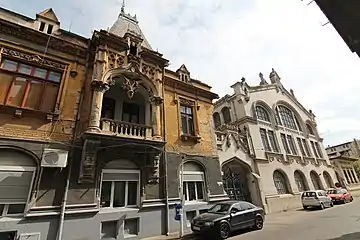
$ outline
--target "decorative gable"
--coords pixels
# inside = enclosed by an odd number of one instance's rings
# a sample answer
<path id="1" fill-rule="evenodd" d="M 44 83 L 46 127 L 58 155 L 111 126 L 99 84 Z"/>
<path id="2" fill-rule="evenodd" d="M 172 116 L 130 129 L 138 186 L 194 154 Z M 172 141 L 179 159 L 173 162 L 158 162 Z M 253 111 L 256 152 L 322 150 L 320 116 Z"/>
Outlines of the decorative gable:
<path id="1" fill-rule="evenodd" d="M 37 17 L 41 16 L 42 17 L 46 19 L 54 22 L 58 24 L 59 24 L 59 21 L 55 13 L 52 8 L 48 8 L 50 9 L 47 9 L 37 14 Z"/>

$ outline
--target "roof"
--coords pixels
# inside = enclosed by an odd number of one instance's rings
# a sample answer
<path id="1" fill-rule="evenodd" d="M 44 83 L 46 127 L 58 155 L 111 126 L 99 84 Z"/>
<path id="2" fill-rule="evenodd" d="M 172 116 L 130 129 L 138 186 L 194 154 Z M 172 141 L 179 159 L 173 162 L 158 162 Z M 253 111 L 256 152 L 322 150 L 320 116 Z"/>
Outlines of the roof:
<path id="1" fill-rule="evenodd" d="M 138 22 L 136 16 L 131 16 L 130 14 L 126 14 L 124 10 L 124 7 L 122 7 L 121 11 L 118 17 L 118 18 L 110 29 L 109 32 L 120 37 L 124 37 L 126 33 L 130 33 L 135 35 L 143 39 L 142 43 L 142 47 L 148 48 L 148 49 L 152 50 L 151 46 L 150 45 L 146 39 L 145 36 L 142 31 L 138 24 Z"/>
<path id="2" fill-rule="evenodd" d="M 315 0 L 315 1 L 319 7 L 339 34 L 341 36 L 352 52 L 357 52 L 359 56 L 360 46 L 360 33 L 359 29 L 360 21 L 360 17 L 358 13 L 358 9 L 360 8 L 360 1 L 356 0 L 330 0 Z"/>
<path id="3" fill-rule="evenodd" d="M 59 23 L 59 21 L 55 13 L 52 8 L 48 8 L 50 9 L 47 9 L 37 14 L 38 16 L 42 16 L 42 17 L 55 22 L 58 23 Z"/>

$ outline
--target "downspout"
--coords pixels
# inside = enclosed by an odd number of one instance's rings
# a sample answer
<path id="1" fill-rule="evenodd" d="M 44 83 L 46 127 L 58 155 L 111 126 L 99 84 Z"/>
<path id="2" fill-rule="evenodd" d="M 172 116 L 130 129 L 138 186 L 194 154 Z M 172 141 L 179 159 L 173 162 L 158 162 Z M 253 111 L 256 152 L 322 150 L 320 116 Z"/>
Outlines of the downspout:
<path id="1" fill-rule="evenodd" d="M 163 164 L 164 170 L 164 179 L 165 184 L 164 188 L 165 194 L 166 218 L 166 236 L 170 235 L 169 234 L 170 228 L 170 215 L 169 204 L 168 185 L 168 177 L 167 172 L 168 174 L 167 154 L 165 145 L 164 145 L 163 150 L 163 156 L 164 160 Z M 165 92 L 164 88 L 165 70 L 165 66 L 163 69 L 163 80 L 162 85 L 163 105 L 162 103 L 163 111 L 162 117 L 163 125 L 163 139 L 165 144 L 166 144 L 166 125 L 165 106 Z"/>
<path id="2" fill-rule="evenodd" d="M 90 52 L 89 47 L 90 49 L 91 39 L 88 40 L 87 53 L 85 65 L 85 71 L 84 80 L 82 88 L 80 95 L 80 98 L 78 106 L 78 110 L 76 118 L 72 143 L 71 152 L 72 153 L 70 159 L 69 157 L 68 166 L 68 170 L 65 188 L 64 191 L 64 196 L 63 196 L 58 227 L 57 236 L 57 240 L 62 240 L 65 213 L 67 200 L 68 192 L 69 188 L 73 162 L 74 154 L 74 150 L 76 142 L 76 135 L 79 123 L 80 118 L 80 114 L 82 107 L 83 101 L 86 82 L 88 74 L 88 64 Z"/>

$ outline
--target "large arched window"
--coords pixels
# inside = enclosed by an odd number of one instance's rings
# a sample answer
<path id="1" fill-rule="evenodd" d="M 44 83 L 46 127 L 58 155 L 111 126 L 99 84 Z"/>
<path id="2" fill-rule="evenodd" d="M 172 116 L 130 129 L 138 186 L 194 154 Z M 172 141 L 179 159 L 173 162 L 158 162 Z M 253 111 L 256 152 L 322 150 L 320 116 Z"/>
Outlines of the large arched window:
<path id="1" fill-rule="evenodd" d="M 132 162 L 127 160 L 114 160 L 107 163 L 102 171 L 101 190 L 101 207 L 112 208 L 131 207 L 135 207 L 139 206 L 140 200 L 140 171 L 136 165 Z"/>
<path id="2" fill-rule="evenodd" d="M 0 218 L 3 216 L 19 215 L 24 213 L 27 204 L 29 200 L 32 187 L 34 181 L 34 177 L 36 169 L 36 162 L 32 158 L 27 155 L 23 153 L 12 150 L 0 150 Z"/>
<path id="3" fill-rule="evenodd" d="M 315 135 L 313 129 L 311 125 L 307 123 L 306 126 L 308 133 L 312 135 Z"/>
<path id="4" fill-rule="evenodd" d="M 223 107 L 221 111 L 221 112 L 223 116 L 224 122 L 225 124 L 230 123 L 231 123 L 231 119 L 230 110 L 228 107 Z"/>
<path id="5" fill-rule="evenodd" d="M 265 121 L 270 122 L 270 119 L 269 114 L 264 107 L 260 106 L 256 106 L 255 109 L 257 119 Z"/>
<path id="6" fill-rule="evenodd" d="M 277 107 L 278 109 L 277 113 L 279 114 L 279 117 L 283 126 L 296 130 L 302 131 L 301 125 L 300 124 L 294 113 L 288 107 L 281 105 L 280 105 Z"/>
<path id="7" fill-rule="evenodd" d="M 334 187 L 334 184 L 332 179 L 330 175 L 326 170 L 325 172 L 324 170 L 323 175 L 327 188 L 331 188 Z"/>
<path id="8" fill-rule="evenodd" d="M 194 162 L 186 162 L 183 167 L 184 171 L 183 175 L 180 169 L 180 181 L 182 178 L 183 184 L 183 192 L 185 197 L 185 201 L 201 201 L 205 199 L 205 174 L 203 168 L 198 164 Z"/>
<path id="9" fill-rule="evenodd" d="M 213 115 L 213 119 L 215 127 L 216 128 L 220 126 L 221 125 L 221 121 L 220 114 L 217 112 L 216 111 Z"/>
<path id="10" fill-rule="evenodd" d="M 278 194 L 286 194 L 290 193 L 290 191 L 288 185 L 287 179 L 285 175 L 285 174 L 278 170 L 275 170 L 273 174 L 273 178 L 274 184 L 276 188 Z"/>
<path id="11" fill-rule="evenodd" d="M 308 190 L 308 186 L 304 175 L 301 171 L 297 170 L 294 173 L 294 178 L 299 191 L 300 192 L 302 192 Z"/>
<path id="12" fill-rule="evenodd" d="M 311 180 L 313 184 L 315 190 L 322 190 L 323 188 L 321 181 L 318 174 L 314 171 L 311 171 L 310 174 Z"/>

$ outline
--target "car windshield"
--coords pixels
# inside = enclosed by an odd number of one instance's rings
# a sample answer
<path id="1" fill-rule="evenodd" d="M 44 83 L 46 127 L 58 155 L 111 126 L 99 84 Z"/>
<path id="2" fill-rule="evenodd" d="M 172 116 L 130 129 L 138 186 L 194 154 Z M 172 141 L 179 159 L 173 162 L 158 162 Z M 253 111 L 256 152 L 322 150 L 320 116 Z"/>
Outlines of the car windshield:
<path id="1" fill-rule="evenodd" d="M 314 192 L 304 192 L 303 195 L 303 197 L 316 197 L 316 193 Z"/>
<path id="2" fill-rule="evenodd" d="M 223 213 L 228 211 L 231 206 L 230 204 L 217 204 L 215 205 L 207 211 L 210 213 Z"/>
<path id="3" fill-rule="evenodd" d="M 334 190 L 328 190 L 327 194 L 341 194 L 341 190 L 337 189 L 332 189 Z"/>

